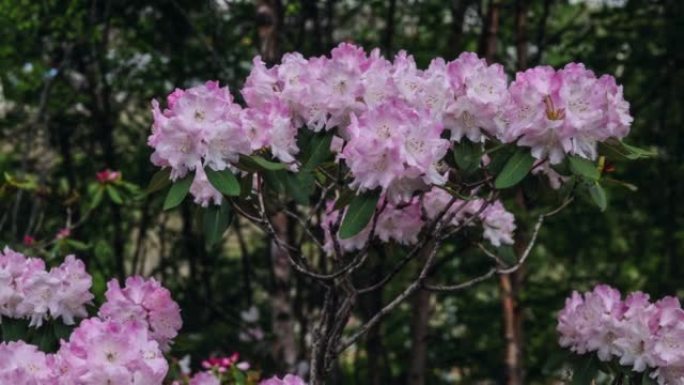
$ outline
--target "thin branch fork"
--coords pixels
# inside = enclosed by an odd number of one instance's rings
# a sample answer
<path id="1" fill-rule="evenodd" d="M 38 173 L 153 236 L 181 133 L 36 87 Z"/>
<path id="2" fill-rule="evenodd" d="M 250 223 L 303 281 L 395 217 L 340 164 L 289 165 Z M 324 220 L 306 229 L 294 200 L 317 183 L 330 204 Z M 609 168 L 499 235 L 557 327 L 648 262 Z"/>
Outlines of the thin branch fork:
<path id="1" fill-rule="evenodd" d="M 557 208 L 549 212 L 539 215 L 536 223 L 534 227 L 533 233 L 529 243 L 518 262 L 512 266 L 505 268 L 500 267 L 504 265 L 503 260 L 498 256 L 479 243 L 478 246 L 487 256 L 495 260 L 499 267 L 492 268 L 485 273 L 462 283 L 453 285 L 436 285 L 424 284 L 423 287 L 427 290 L 445 293 L 459 291 L 468 288 L 486 280 L 497 274 L 509 274 L 518 270 L 525 262 L 528 258 L 537 241 L 538 235 L 545 219 L 556 214 L 561 211 L 571 203 L 575 199 L 571 197 L 565 201 Z"/>

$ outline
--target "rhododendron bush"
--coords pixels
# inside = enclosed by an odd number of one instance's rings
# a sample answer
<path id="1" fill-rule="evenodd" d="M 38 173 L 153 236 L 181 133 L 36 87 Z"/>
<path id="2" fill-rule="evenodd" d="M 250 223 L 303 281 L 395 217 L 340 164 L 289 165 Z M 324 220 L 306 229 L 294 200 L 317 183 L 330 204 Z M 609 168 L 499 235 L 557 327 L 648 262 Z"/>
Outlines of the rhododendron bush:
<path id="1" fill-rule="evenodd" d="M 323 287 L 319 318 L 310 332 L 309 382 L 314 385 L 323 384 L 337 357 L 418 289 L 446 293 L 463 290 L 493 276 L 517 271 L 529 256 L 543 222 L 580 197 L 604 210 L 608 203 L 603 181 L 612 161 L 647 157 L 651 153 L 623 143 L 633 120 L 621 88 L 610 75 L 597 75 L 580 63 L 571 63 L 560 69 L 541 66 L 517 73 L 511 83 L 500 64 L 491 64 L 467 51 L 449 62 L 437 57 L 423 70 L 406 51 L 387 59 L 377 49 L 369 52 L 345 42 L 332 50 L 329 56 L 307 58 L 298 53 L 285 54 L 280 63 L 268 66 L 257 56 L 241 90 L 230 90 L 214 81 L 174 91 L 163 101 L 152 101 L 151 162 L 160 168 L 148 187 L 149 194 L 168 187 L 163 208 L 172 210 L 189 196 L 201 209 L 205 239 L 210 247 L 221 239 L 234 215 L 245 218 L 272 238 L 273 246 L 286 254 L 290 265 L 313 284 Z M 487 271 L 457 283 L 440 276 L 438 265 L 451 257 L 440 246 L 452 239 L 476 249 L 491 263 Z M 523 185 L 534 182 L 547 198 L 534 203 L 537 220 L 526 240 L 527 245 L 512 259 L 510 246 L 520 237 L 511 199 Z M 378 312 L 360 325 L 348 326 L 359 296 L 380 289 L 416 263 L 413 277 Z M 388 245 L 393 247 L 394 266 L 379 281 L 361 282 L 366 264 Z M 283 231 L 277 218 L 287 217 L 291 227 Z M 272 383 L 294 383 L 287 377 Z"/>

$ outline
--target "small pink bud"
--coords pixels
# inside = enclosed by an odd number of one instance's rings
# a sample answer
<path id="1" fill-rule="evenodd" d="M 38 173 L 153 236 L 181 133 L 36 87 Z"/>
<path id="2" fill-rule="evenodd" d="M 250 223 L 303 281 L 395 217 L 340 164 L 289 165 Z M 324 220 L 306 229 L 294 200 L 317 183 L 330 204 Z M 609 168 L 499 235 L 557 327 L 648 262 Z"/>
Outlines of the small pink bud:
<path id="1" fill-rule="evenodd" d="M 37 241 L 33 237 L 29 235 L 25 235 L 23 238 L 23 244 L 26 246 L 32 246 Z"/>

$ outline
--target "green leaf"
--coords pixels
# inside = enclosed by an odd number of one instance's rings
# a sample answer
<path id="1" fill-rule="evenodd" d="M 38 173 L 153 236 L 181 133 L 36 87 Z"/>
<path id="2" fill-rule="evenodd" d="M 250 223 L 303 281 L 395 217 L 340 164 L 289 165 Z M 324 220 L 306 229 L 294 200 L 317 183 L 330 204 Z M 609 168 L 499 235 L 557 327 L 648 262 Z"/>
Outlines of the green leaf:
<path id="1" fill-rule="evenodd" d="M 287 172 L 283 170 L 274 171 L 272 170 L 267 170 L 262 173 L 266 186 L 273 191 L 277 193 L 285 192 L 287 189 Z"/>
<path id="2" fill-rule="evenodd" d="M 108 195 L 113 202 L 119 205 L 123 204 L 123 201 L 120 194 L 119 193 L 116 189 L 116 188 L 111 185 L 106 185 L 106 190 Z"/>
<path id="3" fill-rule="evenodd" d="M 67 245 L 68 245 L 76 250 L 80 251 L 87 250 L 89 246 L 85 243 L 77 240 L 71 239 L 66 239 L 65 241 Z"/>
<path id="4" fill-rule="evenodd" d="M 253 186 L 253 174 L 251 173 L 246 173 L 240 180 L 240 188 L 241 192 L 240 197 L 244 197 L 248 195 L 252 192 Z"/>
<path id="5" fill-rule="evenodd" d="M 232 196 L 239 196 L 241 191 L 240 184 L 238 180 L 232 172 L 228 169 L 220 171 L 215 171 L 208 167 L 204 169 L 208 179 L 212 185 L 214 187 L 220 192 L 225 195 Z"/>
<path id="6" fill-rule="evenodd" d="M 600 173 L 595 163 L 587 159 L 576 156 L 570 156 L 568 159 L 571 172 L 576 175 L 580 176 L 587 179 L 591 181 L 597 181 L 600 177 Z"/>
<path id="7" fill-rule="evenodd" d="M 573 373 L 571 385 L 592 385 L 592 381 L 597 376 L 598 368 L 595 357 L 592 355 L 581 357 L 573 366 Z"/>
<path id="8" fill-rule="evenodd" d="M 74 328 L 74 326 L 66 325 L 64 323 L 60 322 L 54 322 L 53 325 L 54 335 L 58 341 L 64 339 L 64 340 L 68 340 Z"/>
<path id="9" fill-rule="evenodd" d="M 245 374 L 240 371 L 236 368 L 234 368 L 233 372 L 233 376 L 236 385 L 245 385 L 246 383 L 246 378 Z"/>
<path id="10" fill-rule="evenodd" d="M 356 195 L 351 201 L 340 226 L 339 235 L 341 239 L 348 239 L 361 232 L 371 220 L 374 214 L 380 196 L 380 192 L 367 192 L 360 195 Z"/>
<path id="11" fill-rule="evenodd" d="M 98 185 L 97 189 L 94 191 L 90 205 L 90 208 L 93 209 L 97 207 L 101 202 L 103 197 L 104 191 L 105 190 L 103 186 L 102 185 Z"/>
<path id="12" fill-rule="evenodd" d="M 28 334 L 28 321 L 24 320 L 20 320 L 14 319 L 4 318 L 1 325 L 2 331 L 2 340 L 6 342 L 12 341 L 25 340 Z"/>
<path id="13" fill-rule="evenodd" d="M 545 356 L 545 361 L 541 371 L 545 376 L 548 376 L 555 372 L 559 369 L 569 360 L 570 356 L 570 351 L 563 349 L 554 349 L 551 353 Z"/>
<path id="14" fill-rule="evenodd" d="M 185 177 L 175 182 L 171 187 L 168 193 L 164 202 L 163 209 L 168 210 L 172 209 L 178 206 L 184 200 L 188 193 L 191 185 L 194 178 L 194 174 L 190 174 Z"/>
<path id="15" fill-rule="evenodd" d="M 636 147 L 623 142 L 620 142 L 623 148 L 627 150 L 630 156 L 630 159 L 634 159 L 651 158 L 656 157 L 659 153 L 655 150 L 649 150 Z"/>
<path id="16" fill-rule="evenodd" d="M 631 160 L 651 158 L 656 157 L 658 154 L 656 150 L 649 150 L 630 145 L 618 140 L 610 140 L 605 142 L 599 143 L 599 153 L 615 160 Z"/>
<path id="17" fill-rule="evenodd" d="M 345 189 L 341 191 L 341 192 L 338 199 L 335 201 L 334 208 L 335 210 L 339 210 L 349 205 L 352 200 L 356 195 L 354 191 L 346 189 Z"/>
<path id="18" fill-rule="evenodd" d="M 454 159 L 459 168 L 466 173 L 470 173 L 476 170 L 480 164 L 483 152 L 482 145 L 479 143 L 474 143 L 467 140 L 463 140 L 453 148 Z"/>
<path id="19" fill-rule="evenodd" d="M 649 376 L 650 373 L 648 372 L 644 372 L 643 374 L 642 372 L 641 385 L 656 385 L 656 381 Z"/>
<path id="20" fill-rule="evenodd" d="M 491 174 L 498 175 L 502 170 L 506 163 L 511 157 L 515 151 L 515 148 L 506 147 L 502 147 L 495 152 L 489 154 L 490 159 L 491 158 L 490 162 L 486 166 Z M 487 151 L 484 152 L 487 154 Z"/>
<path id="21" fill-rule="evenodd" d="M 309 172 L 302 172 L 295 174 L 291 173 L 287 173 L 285 179 L 286 188 L 289 195 L 293 197 L 299 204 L 305 205 L 309 203 L 309 196 L 313 193 L 315 185 L 314 184 L 314 176 Z"/>
<path id="22" fill-rule="evenodd" d="M 208 208 L 204 209 L 203 218 L 203 229 L 206 243 L 208 247 L 212 247 L 222 238 L 224 233 L 228 227 L 232 218 L 232 214 L 230 204 L 224 199 L 220 205 L 210 205 Z"/>
<path id="23" fill-rule="evenodd" d="M 588 187 L 589 194 L 594 203 L 599 207 L 601 211 L 605 211 L 607 207 L 607 197 L 605 191 L 602 186 L 598 183 L 594 183 Z"/>
<path id="24" fill-rule="evenodd" d="M 497 177 L 495 181 L 495 187 L 498 189 L 502 189 L 512 187 L 518 183 L 529 173 L 533 166 L 535 160 L 529 152 L 520 148 L 508 160 L 502 170 Z"/>
<path id="25" fill-rule="evenodd" d="M 508 245 L 503 245 L 497 248 L 497 254 L 502 260 L 506 265 L 511 266 L 518 262 L 518 259 L 512 246 Z"/>
<path id="26" fill-rule="evenodd" d="M 288 165 L 281 163 L 275 162 L 267 160 L 262 157 L 255 155 L 251 156 L 247 156 L 241 155 L 239 165 L 244 169 L 248 171 L 265 170 L 276 171 L 286 169 Z"/>
<path id="27" fill-rule="evenodd" d="M 333 133 L 327 133 L 313 136 L 309 144 L 308 153 L 308 158 L 302 167 L 302 171 L 311 171 L 329 158 L 331 154 L 330 149 L 331 142 L 333 137 Z"/>
<path id="28" fill-rule="evenodd" d="M 167 167 L 160 170 L 155 173 L 152 177 L 149 184 L 145 190 L 144 189 L 144 194 L 150 194 L 154 192 L 158 191 L 166 187 L 171 184 L 170 175 L 171 169 Z"/>
<path id="29" fill-rule="evenodd" d="M 47 325 L 42 325 L 44 326 L 36 330 L 34 335 L 31 341 L 33 344 L 38 346 L 39 350 L 49 353 L 56 351 L 57 345 L 57 340 L 54 334 L 54 330 Z"/>

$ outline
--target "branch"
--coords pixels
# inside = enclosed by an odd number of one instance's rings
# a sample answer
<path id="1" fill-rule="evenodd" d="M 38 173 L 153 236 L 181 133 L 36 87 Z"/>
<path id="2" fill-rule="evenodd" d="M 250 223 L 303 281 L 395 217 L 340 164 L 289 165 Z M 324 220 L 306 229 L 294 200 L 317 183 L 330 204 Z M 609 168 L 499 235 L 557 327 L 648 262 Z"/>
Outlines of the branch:
<path id="1" fill-rule="evenodd" d="M 337 348 L 336 353 L 340 354 L 352 345 L 373 327 L 380 322 L 383 317 L 391 312 L 408 297 L 414 293 L 417 290 L 422 287 L 424 281 L 427 277 L 429 271 L 432 266 L 442 240 L 437 239 L 432 246 L 426 262 L 422 269 L 418 278 L 401 293 L 397 296 L 368 321 L 355 333 Z"/>
<path id="2" fill-rule="evenodd" d="M 565 201 L 557 208 L 549 212 L 539 215 L 536 223 L 534 227 L 533 233 L 529 243 L 518 262 L 512 266 L 507 268 L 492 268 L 484 274 L 459 284 L 453 285 L 433 285 L 423 284 L 424 288 L 431 291 L 440 292 L 444 293 L 449 292 L 459 291 L 491 278 L 495 274 L 509 274 L 515 272 L 524 264 L 534 247 L 540 230 L 545 219 L 554 215 L 561 211 L 571 203 L 575 199 L 571 197 Z M 477 246 L 489 257 L 495 260 L 499 266 L 503 265 L 503 260 L 494 253 L 487 249 L 481 244 Z"/>

